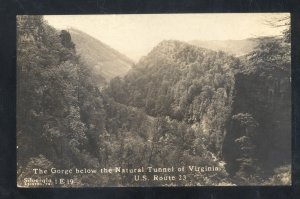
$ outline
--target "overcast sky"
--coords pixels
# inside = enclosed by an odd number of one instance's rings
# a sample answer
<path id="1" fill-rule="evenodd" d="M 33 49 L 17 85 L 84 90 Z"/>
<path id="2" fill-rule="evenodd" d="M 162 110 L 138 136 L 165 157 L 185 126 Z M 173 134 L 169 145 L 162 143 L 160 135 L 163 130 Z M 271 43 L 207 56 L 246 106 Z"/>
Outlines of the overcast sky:
<path id="1" fill-rule="evenodd" d="M 142 56 L 146 55 L 151 49 L 161 41 L 167 39 L 173 39 L 185 41 L 196 40 L 238 40 L 252 37 L 265 36 L 280 35 L 283 28 L 275 28 L 266 24 L 266 21 L 270 21 L 282 17 L 289 15 L 286 13 L 279 13 L 267 14 L 258 13 L 256 14 L 145 14 L 115 15 L 49 15 L 45 16 L 46 21 L 55 28 L 60 29 L 66 29 L 72 27 L 83 31 L 96 38 L 136 61 Z"/>

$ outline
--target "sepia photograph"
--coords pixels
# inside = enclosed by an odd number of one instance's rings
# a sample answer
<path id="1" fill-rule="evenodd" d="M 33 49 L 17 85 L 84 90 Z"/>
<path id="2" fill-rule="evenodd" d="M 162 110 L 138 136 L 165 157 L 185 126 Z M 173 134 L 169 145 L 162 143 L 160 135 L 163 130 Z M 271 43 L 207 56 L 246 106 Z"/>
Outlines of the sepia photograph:
<path id="1" fill-rule="evenodd" d="M 109 14 L 87 15 L 16 15 L 16 57 L 17 93 L 16 116 L 17 186 L 22 188 L 57 187 L 67 188 L 76 187 L 174 187 L 227 186 L 291 186 L 291 139 L 292 106 L 291 101 L 291 30 L 290 13 L 223 13 L 187 14 Z"/>

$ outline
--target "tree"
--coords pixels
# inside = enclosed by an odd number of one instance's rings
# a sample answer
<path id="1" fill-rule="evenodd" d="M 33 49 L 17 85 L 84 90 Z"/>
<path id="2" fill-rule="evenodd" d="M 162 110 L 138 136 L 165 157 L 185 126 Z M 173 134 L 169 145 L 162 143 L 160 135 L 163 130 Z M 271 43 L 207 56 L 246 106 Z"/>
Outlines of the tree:
<path id="1" fill-rule="evenodd" d="M 240 137 L 236 138 L 234 141 L 237 146 L 237 148 L 239 152 L 238 156 L 236 157 L 236 161 L 239 166 L 237 173 L 236 171 L 236 176 L 240 182 L 241 183 L 245 183 L 245 184 L 249 183 L 249 178 L 255 173 L 259 172 L 260 170 L 256 156 L 256 147 L 253 141 L 255 138 L 256 129 L 258 126 L 258 124 L 254 119 L 251 114 L 247 113 L 239 113 L 231 117 L 233 120 L 238 123 L 239 128 L 239 133 Z M 256 176 L 259 177 L 259 175 Z"/>
<path id="2" fill-rule="evenodd" d="M 62 30 L 60 34 L 61 42 L 63 46 L 69 49 L 72 49 L 70 48 L 74 49 L 75 45 L 72 41 L 71 38 L 71 36 L 69 32 L 65 30 Z"/>
<path id="3" fill-rule="evenodd" d="M 282 32 L 284 41 L 288 43 L 292 42 L 291 41 L 291 26 L 290 15 L 286 16 L 285 16 L 274 18 L 273 18 L 270 20 L 266 20 L 266 24 L 274 28 L 279 28 L 284 27 L 284 30 Z"/>

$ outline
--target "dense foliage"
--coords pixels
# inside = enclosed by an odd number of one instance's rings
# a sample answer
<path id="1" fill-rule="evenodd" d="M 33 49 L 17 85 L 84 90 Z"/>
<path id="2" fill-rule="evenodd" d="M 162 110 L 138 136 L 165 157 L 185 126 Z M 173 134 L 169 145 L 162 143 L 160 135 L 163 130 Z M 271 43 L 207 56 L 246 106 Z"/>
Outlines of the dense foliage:
<path id="1" fill-rule="evenodd" d="M 18 45 L 17 52 L 18 76 L 17 89 L 18 93 L 17 110 L 18 163 L 20 167 L 24 168 L 28 162 L 29 158 L 37 156 L 41 154 L 50 160 L 55 164 L 67 167 L 70 167 L 75 164 L 80 165 L 89 165 L 87 159 L 93 159 L 90 155 L 88 142 L 91 130 L 90 124 L 82 119 L 84 114 L 89 111 L 89 105 L 95 109 L 97 109 L 97 115 L 89 115 L 100 121 L 99 115 L 102 115 L 101 104 L 101 100 L 88 100 L 89 104 L 84 107 L 83 104 L 87 97 L 81 95 L 88 92 L 92 97 L 96 93 L 88 78 L 84 77 L 86 68 L 78 63 L 78 58 L 75 54 L 75 49 L 69 34 L 65 31 L 59 32 L 46 24 L 41 16 L 20 16 L 18 19 Z M 87 120 L 92 120 L 89 118 L 83 118 Z"/>
<path id="2" fill-rule="evenodd" d="M 291 162 L 291 79 L 291 49 L 288 31 L 284 31 L 283 37 L 271 38 L 260 38 L 260 44 L 250 53 L 242 58 L 244 62 L 245 67 L 235 75 L 235 93 L 233 96 L 232 113 L 226 128 L 228 133 L 224 140 L 223 147 L 223 156 L 227 163 L 227 171 L 236 177 L 237 183 L 242 184 L 252 184 L 263 183 L 264 179 L 268 178 L 279 171 L 283 171 L 281 167 L 288 169 Z M 285 179 L 285 185 L 292 182 Z M 255 172 L 255 175 L 250 176 L 248 175 Z M 248 172 L 245 173 L 245 165 Z M 247 148 L 247 152 L 243 150 Z M 288 173 L 288 171 L 283 172 Z"/>
<path id="3" fill-rule="evenodd" d="M 287 164 L 291 161 L 290 152 L 291 127 L 290 80 L 290 44 L 285 37 L 281 38 L 273 38 L 268 37 L 257 39 L 258 43 L 256 48 L 250 53 L 239 59 L 220 52 L 211 51 L 176 41 L 163 41 L 144 58 L 122 79 L 116 78 L 111 81 L 107 92 L 118 102 L 143 109 L 146 113 L 155 117 L 160 116 L 167 116 L 175 120 L 183 122 L 194 127 L 205 141 L 207 149 L 226 161 L 226 169 L 232 175 L 234 183 L 241 184 L 260 184 L 275 171 L 277 167 Z M 272 154 L 276 154 L 275 158 Z"/>
<path id="4" fill-rule="evenodd" d="M 147 114 L 154 116 L 168 116 L 179 121 L 183 121 L 189 124 L 196 124 L 203 132 L 209 140 L 209 147 L 215 152 L 220 151 L 224 128 L 224 124 L 227 117 L 230 112 L 231 94 L 234 84 L 234 70 L 240 67 L 240 60 L 234 57 L 229 56 L 222 52 L 215 52 L 200 48 L 178 41 L 163 41 L 145 58 L 140 61 L 137 65 L 124 79 L 116 78 L 112 80 L 108 89 L 108 93 L 118 102 L 144 109 Z"/>
<path id="5" fill-rule="evenodd" d="M 187 179 L 183 181 L 134 181 L 131 174 L 121 173 L 115 175 L 103 174 L 77 174 L 72 176 L 78 186 L 171 185 L 217 185 L 269 183 L 286 184 L 290 183 L 289 157 L 290 135 L 290 87 L 289 83 L 290 70 L 289 43 L 286 38 L 273 38 L 263 39 L 254 51 L 243 57 L 237 58 L 220 51 L 216 52 L 177 41 L 163 41 L 129 71 L 124 78 L 118 77 L 111 80 L 108 86 L 103 82 L 105 78 L 99 74 L 95 75 L 94 65 L 82 60 L 77 54 L 77 46 L 73 43 L 72 36 L 68 31 L 57 31 L 46 23 L 41 16 L 17 16 L 17 123 L 18 185 L 23 186 L 23 178 L 32 176 L 33 168 L 49 169 L 53 167 L 65 169 L 78 168 L 98 168 L 110 167 L 135 168 L 143 166 L 163 167 L 197 166 L 213 166 L 221 168 L 219 172 L 186 172 Z M 287 156 L 282 159 L 272 157 L 272 153 L 279 157 Z M 53 178 L 53 174 L 45 177 Z M 110 48 L 108 54 L 112 56 Z M 267 145 L 263 142 L 267 139 Z"/>
<path id="6" fill-rule="evenodd" d="M 155 182 L 163 185 L 172 183 L 185 185 L 204 184 L 209 185 L 213 184 L 228 183 L 223 165 L 220 165 L 213 154 L 207 150 L 205 140 L 200 132 L 183 121 L 179 121 L 163 116 L 154 118 L 145 114 L 142 110 L 116 102 L 105 94 L 99 91 L 98 82 L 95 82 L 91 67 L 81 63 L 79 58 L 76 54 L 76 47 L 72 41 L 70 34 L 66 31 L 59 32 L 48 25 L 41 16 L 18 16 L 18 45 L 17 52 L 18 78 L 17 129 L 18 161 L 18 185 L 23 186 L 23 178 L 32 176 L 34 168 L 48 169 L 52 167 L 65 168 L 97 168 L 113 166 L 118 166 L 126 168 L 135 168 L 139 166 L 168 167 L 186 164 L 197 165 L 202 164 L 221 167 L 220 175 L 210 174 L 199 174 L 190 176 L 189 181 L 177 182 Z M 79 185 L 134 185 L 132 175 L 120 174 L 113 176 L 107 176 L 102 174 L 84 175 L 78 175 L 72 176 Z M 152 182 L 144 184 L 149 186 Z M 50 175 L 46 176 L 50 178 L 54 176 Z"/>

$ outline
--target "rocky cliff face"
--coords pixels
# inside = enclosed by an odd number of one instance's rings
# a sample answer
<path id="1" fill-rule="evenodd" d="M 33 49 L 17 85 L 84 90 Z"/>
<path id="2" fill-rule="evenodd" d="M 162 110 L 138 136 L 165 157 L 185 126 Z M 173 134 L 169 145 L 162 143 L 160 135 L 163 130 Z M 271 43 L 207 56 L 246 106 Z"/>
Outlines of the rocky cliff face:
<path id="1" fill-rule="evenodd" d="M 244 149 L 248 151 L 246 156 L 256 159 L 259 166 L 265 171 L 271 171 L 276 167 L 281 165 L 290 163 L 291 159 L 291 94 L 290 77 L 288 73 L 279 69 L 269 72 L 236 73 L 235 78 L 235 86 L 233 92 L 231 111 L 231 115 L 228 119 L 225 130 L 225 134 L 222 153 L 224 158 L 227 163 L 228 171 L 235 173 L 240 168 L 240 164 L 237 160 L 246 154 L 241 154 L 241 149 L 239 144 L 240 138 L 245 137 L 249 138 L 252 142 L 250 146 L 244 143 Z M 248 115 L 242 119 L 242 116 Z"/>

